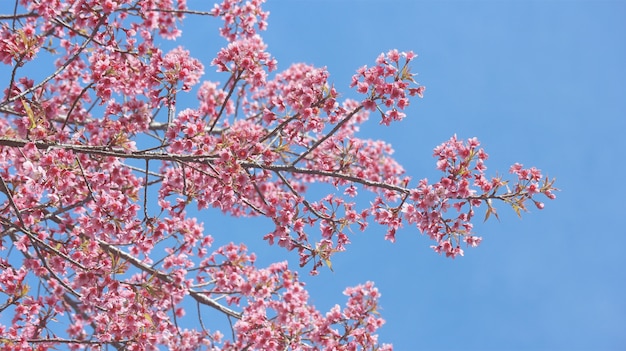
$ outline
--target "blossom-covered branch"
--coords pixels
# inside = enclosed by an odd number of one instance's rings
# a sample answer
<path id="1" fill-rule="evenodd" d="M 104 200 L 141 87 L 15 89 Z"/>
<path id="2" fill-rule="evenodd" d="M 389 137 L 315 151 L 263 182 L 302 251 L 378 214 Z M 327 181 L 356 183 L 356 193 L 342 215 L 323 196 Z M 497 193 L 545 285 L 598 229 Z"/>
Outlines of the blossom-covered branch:
<path id="1" fill-rule="evenodd" d="M 351 228 L 365 229 L 374 222 L 387 228 L 386 238 L 394 242 L 398 227 L 411 226 L 434 240 L 433 250 L 453 258 L 482 242 L 471 227 L 476 211 L 482 205 L 486 219 L 497 216 L 496 202 L 510 205 L 519 216 L 530 201 L 539 209 L 545 208 L 539 196 L 554 199 L 554 181 L 535 168 L 515 164 L 509 169 L 513 179 L 486 175 L 487 154 L 475 138 L 460 140 L 455 136 L 433 150 L 437 168 L 443 173 L 437 181 L 412 180 L 392 157 L 393 150 L 387 142 L 361 138 L 358 129 L 373 114 L 383 126 L 403 120 L 412 97 L 422 97 L 426 89 L 413 79 L 414 53 L 390 50 L 380 55 L 371 66 L 358 69 L 351 82 L 359 99 L 343 98 L 325 69 L 297 63 L 278 71 L 278 61 L 269 53 L 260 33 L 267 27 L 268 14 L 260 1 L 224 0 L 209 9 L 188 9 L 185 0 L 18 1 L 13 14 L 0 15 L 0 61 L 8 73 L 0 104 L 0 284 L 0 311 L 6 324 L 0 324 L 0 346 L 8 350 L 52 349 L 56 347 L 102 349 L 109 345 L 121 350 L 194 349 L 229 350 L 390 350 L 391 345 L 379 343 L 376 332 L 385 322 L 378 313 L 379 290 L 370 282 L 345 289 L 346 303 L 323 313 L 314 307 L 296 269 L 290 267 L 291 253 L 264 268 L 256 265 L 256 256 L 241 242 L 214 246 L 214 239 L 224 228 L 206 228 L 192 213 L 216 209 L 232 217 L 261 216 L 274 225 L 270 232 L 252 233 L 295 254 L 298 264 L 314 275 L 324 266 L 331 268 L 333 256 L 349 247 Z M 218 32 L 226 41 L 210 64 L 225 83 L 204 80 L 205 65 L 180 46 L 165 52 L 161 43 L 182 36 L 179 26 L 186 16 L 216 17 L 223 23 Z M 180 94 L 196 93 L 197 103 L 181 106 Z M 218 318 L 229 323 L 226 329 L 204 323 Z M 365 192 L 372 200 L 368 205 L 359 199 Z M 312 184 L 326 184 L 321 190 L 309 191 Z"/>

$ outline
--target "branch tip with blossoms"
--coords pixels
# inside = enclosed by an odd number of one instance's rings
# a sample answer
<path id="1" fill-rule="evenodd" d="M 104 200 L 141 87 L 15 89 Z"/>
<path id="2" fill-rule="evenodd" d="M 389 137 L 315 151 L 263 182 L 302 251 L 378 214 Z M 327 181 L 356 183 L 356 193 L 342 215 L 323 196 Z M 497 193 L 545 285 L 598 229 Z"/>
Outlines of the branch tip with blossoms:
<path id="1" fill-rule="evenodd" d="M 463 241 L 468 247 L 477 247 L 483 239 L 472 234 L 474 209 L 486 203 L 485 221 L 492 215 L 499 218 L 492 200 L 498 200 L 510 205 L 517 214 L 521 216 L 520 210 L 527 210 L 526 203 L 530 200 L 540 209 L 544 208 L 544 204 L 534 198 L 541 193 L 549 199 L 555 199 L 554 179 L 544 177 L 536 167 L 524 169 L 522 165 L 517 163 L 510 168 L 510 173 L 517 176 L 512 187 L 499 176 L 487 178 L 485 174 L 486 167 L 485 162 L 488 156 L 476 138 L 469 139 L 465 142 L 458 140 L 456 136 L 434 149 L 434 157 L 438 159 L 437 168 L 445 174 L 439 181 L 431 185 L 424 179 L 420 181 L 418 187 L 412 190 L 409 198 L 410 202 L 404 204 L 401 212 L 407 222 L 416 224 L 421 231 L 437 242 L 432 248 L 438 253 L 445 253 L 446 257 L 454 258 L 464 253 L 460 246 Z M 452 207 L 456 212 L 456 218 L 446 218 L 442 215 Z"/>
<path id="2" fill-rule="evenodd" d="M 368 95 L 366 99 L 361 102 L 365 109 L 372 111 L 379 111 L 381 115 L 381 124 L 388 125 L 393 121 L 401 121 L 406 115 L 402 112 L 409 104 L 409 96 L 418 96 L 422 99 L 425 86 L 419 86 L 413 87 L 409 85 L 412 83 L 418 85 L 411 74 L 409 63 L 418 56 L 412 52 L 399 52 L 396 50 L 392 50 L 385 54 L 380 54 L 376 61 L 376 66 L 370 67 L 364 66 L 358 70 L 356 74 L 352 77 L 351 87 L 357 87 L 357 92 Z"/>

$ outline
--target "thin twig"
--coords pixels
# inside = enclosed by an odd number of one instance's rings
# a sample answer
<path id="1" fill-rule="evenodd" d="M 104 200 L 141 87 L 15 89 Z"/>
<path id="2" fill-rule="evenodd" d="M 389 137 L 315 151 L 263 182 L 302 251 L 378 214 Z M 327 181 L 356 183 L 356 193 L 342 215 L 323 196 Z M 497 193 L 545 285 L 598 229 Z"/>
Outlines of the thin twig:
<path id="1" fill-rule="evenodd" d="M 337 124 L 333 129 L 321 138 L 309 148 L 306 150 L 291 163 L 291 165 L 295 165 L 314 150 L 321 144 L 328 139 L 333 135 L 346 123 L 357 113 L 364 107 L 361 105 L 355 109 L 343 119 L 339 122 Z"/>
<path id="2" fill-rule="evenodd" d="M 4 104 L 11 103 L 42 87 L 48 82 L 57 76 L 62 72 L 75 60 L 79 57 L 81 53 L 85 50 L 87 46 L 93 39 L 97 33 L 101 25 L 104 23 L 105 17 L 102 17 L 98 22 L 92 32 L 89 38 L 83 42 L 83 43 L 74 54 L 65 61 L 61 67 L 60 67 L 54 72 L 49 76 L 45 78 L 39 83 L 8 99 Z"/>

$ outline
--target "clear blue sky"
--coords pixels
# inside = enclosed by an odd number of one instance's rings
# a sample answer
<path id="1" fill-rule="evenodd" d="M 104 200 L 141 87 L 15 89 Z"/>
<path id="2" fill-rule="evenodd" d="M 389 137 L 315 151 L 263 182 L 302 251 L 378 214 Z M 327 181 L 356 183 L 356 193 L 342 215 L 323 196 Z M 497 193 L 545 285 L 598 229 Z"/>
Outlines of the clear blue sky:
<path id="1" fill-rule="evenodd" d="M 420 55 L 413 65 L 418 81 L 427 87 L 425 98 L 411 104 L 404 122 L 383 128 L 374 121 L 363 128 L 363 137 L 392 141 L 398 159 L 415 179 L 438 177 L 431 154 L 434 147 L 456 133 L 460 138 L 479 137 L 490 156 L 487 165 L 492 172 L 506 172 L 513 162 L 536 166 L 557 180 L 558 198 L 541 211 L 534 209 L 520 220 L 507 207 L 500 207 L 501 222 L 477 223 L 476 230 L 485 239 L 479 248 L 466 250 L 466 256 L 452 261 L 432 253 L 430 240 L 408 227 L 399 232 L 396 245 L 383 240 L 383 228 L 373 225 L 364 233 L 355 233 L 348 251 L 335 257 L 333 272 L 326 270 L 313 279 L 303 273 L 314 303 L 323 311 L 344 300 L 342 289 L 373 279 L 382 293 L 381 312 L 388 322 L 380 331 L 380 341 L 393 342 L 397 350 L 626 350 L 626 231 L 622 222 L 626 208 L 626 198 L 623 132 L 626 128 L 626 1 L 301 1 L 269 0 L 269 30 L 262 35 L 282 70 L 295 61 L 328 67 L 337 89 L 347 97 L 357 97 L 347 86 L 356 68 L 372 64 L 379 53 L 394 48 L 414 51 Z M 198 214 L 218 242 L 247 241 L 257 251 L 261 264 L 291 258 L 295 270 L 295 257 L 286 256 L 282 250 L 267 249 L 260 239 L 271 225 L 261 219 L 231 221 L 215 213 Z M 216 20 L 202 17 L 185 23 L 183 43 L 212 71 L 208 63 L 223 42 L 214 32 Z M 196 8 L 207 1 L 188 0 L 189 7 Z"/>

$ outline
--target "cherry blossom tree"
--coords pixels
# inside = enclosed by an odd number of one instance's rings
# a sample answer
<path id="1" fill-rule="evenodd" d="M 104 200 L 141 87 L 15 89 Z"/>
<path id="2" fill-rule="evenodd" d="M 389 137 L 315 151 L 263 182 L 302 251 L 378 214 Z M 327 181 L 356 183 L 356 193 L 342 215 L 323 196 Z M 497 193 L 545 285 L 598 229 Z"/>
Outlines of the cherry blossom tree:
<path id="1" fill-rule="evenodd" d="M 0 61 L 7 78 L 0 103 L 0 226 L 0 347 L 4 350 L 58 349 L 179 350 L 390 350 L 392 345 L 379 343 L 376 331 L 385 322 L 377 312 L 379 293 L 372 282 L 345 289 L 346 303 L 321 312 L 312 305 L 293 260 L 308 274 L 331 268 L 332 256 L 349 248 L 349 230 L 365 230 L 371 222 L 385 227 L 387 240 L 393 241 L 398 227 L 411 227 L 431 238 L 433 251 L 451 258 L 464 255 L 464 248 L 478 246 L 482 239 L 473 233 L 471 222 L 480 206 L 486 219 L 496 215 L 497 202 L 512 206 L 519 216 L 530 203 L 542 210 L 537 194 L 555 199 L 553 182 L 536 169 L 513 164 L 509 178 L 486 175 L 487 154 L 476 139 L 460 140 L 455 136 L 433 149 L 440 180 L 412 180 L 392 157 L 389 143 L 359 138 L 359 126 L 371 117 L 386 125 L 402 120 L 412 97 L 422 97 L 425 88 L 413 79 L 414 53 L 391 50 L 356 71 L 351 82 L 360 99 L 345 99 L 328 80 L 327 70 L 299 63 L 279 68 L 259 34 L 267 27 L 268 13 L 262 9 L 263 0 L 224 0 L 209 11 L 188 9 L 184 0 L 15 0 L 13 13 L 0 14 Z M 234 217 L 261 216 L 275 225 L 271 232 L 256 234 L 285 250 L 284 260 L 262 268 L 255 264 L 255 255 L 239 242 L 216 247 L 212 236 L 189 212 L 215 209 Z M 205 16 L 207 21 L 222 21 L 220 32 L 226 43 L 211 62 L 200 62 L 182 47 L 164 51 L 162 43 L 181 37 L 180 23 L 188 16 Z M 205 316 L 225 315 L 231 327 L 219 331 Z M 193 91 L 198 96 L 193 105 L 181 106 L 180 97 Z M 329 185 L 333 190 L 323 194 L 308 190 L 315 182 Z M 206 69 L 219 72 L 222 82 L 202 80 Z M 34 75 L 34 65 L 51 67 L 47 75 Z M 193 329 L 179 326 L 184 318 L 192 321 Z M 359 201 L 359 193 L 371 195 L 372 202 Z"/>

